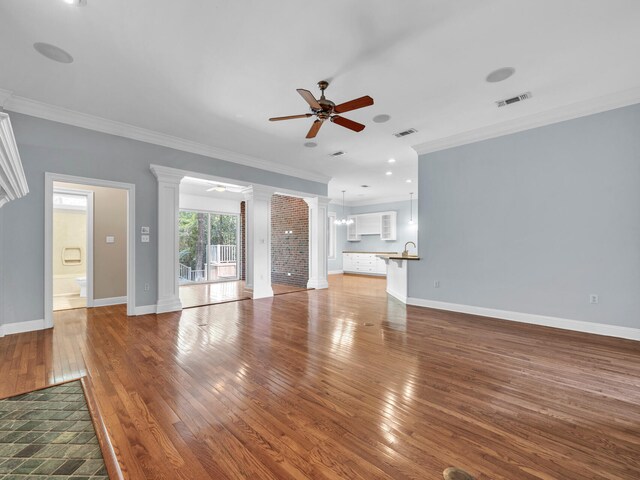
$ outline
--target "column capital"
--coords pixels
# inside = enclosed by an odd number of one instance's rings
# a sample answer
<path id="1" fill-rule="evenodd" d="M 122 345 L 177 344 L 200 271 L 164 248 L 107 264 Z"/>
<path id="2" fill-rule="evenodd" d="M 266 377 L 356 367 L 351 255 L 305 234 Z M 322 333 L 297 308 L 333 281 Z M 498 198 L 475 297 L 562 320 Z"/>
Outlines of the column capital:
<path id="1" fill-rule="evenodd" d="M 184 177 L 184 173 L 179 170 L 169 167 L 152 164 L 150 168 L 152 172 L 158 180 L 159 182 L 179 184 Z"/>
<path id="2" fill-rule="evenodd" d="M 258 185 L 252 185 L 242 190 L 245 200 L 269 200 L 274 195 L 276 190 L 274 188 Z"/>
<path id="3" fill-rule="evenodd" d="M 330 198 L 328 197 L 321 196 L 318 196 L 314 197 L 305 197 L 304 200 L 310 207 L 316 206 L 319 207 L 328 207 L 328 206 L 330 202 Z"/>

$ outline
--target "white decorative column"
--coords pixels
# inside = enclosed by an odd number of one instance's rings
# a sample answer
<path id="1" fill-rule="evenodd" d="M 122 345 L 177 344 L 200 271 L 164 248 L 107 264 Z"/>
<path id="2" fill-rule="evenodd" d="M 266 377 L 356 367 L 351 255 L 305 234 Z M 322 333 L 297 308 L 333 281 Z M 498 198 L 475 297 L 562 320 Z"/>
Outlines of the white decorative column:
<path id="1" fill-rule="evenodd" d="M 328 288 L 328 209 L 329 199 L 325 197 L 304 198 L 309 207 L 309 280 L 307 284 L 307 288 L 323 289 Z"/>
<path id="2" fill-rule="evenodd" d="M 246 287 L 253 290 L 252 299 L 272 297 L 273 293 L 271 285 L 271 200 L 274 190 L 260 186 L 252 186 L 244 191 L 246 206 Z"/>
<path id="3" fill-rule="evenodd" d="M 179 212 L 179 185 L 184 175 L 171 168 L 152 165 L 151 169 L 158 180 L 158 229 L 157 233 L 158 253 L 158 288 L 157 313 L 162 313 L 182 310 L 182 306 L 179 296 L 178 272 L 179 264 L 178 222 Z"/>

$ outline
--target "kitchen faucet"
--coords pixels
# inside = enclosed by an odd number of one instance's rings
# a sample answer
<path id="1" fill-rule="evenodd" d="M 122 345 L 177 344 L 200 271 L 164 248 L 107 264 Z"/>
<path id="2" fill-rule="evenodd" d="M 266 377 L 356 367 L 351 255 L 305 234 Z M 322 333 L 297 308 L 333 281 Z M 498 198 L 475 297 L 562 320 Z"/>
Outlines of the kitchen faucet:
<path id="1" fill-rule="evenodd" d="M 402 253 L 403 258 L 404 257 L 408 257 L 409 255 L 407 246 L 410 244 L 412 244 L 414 248 L 417 248 L 415 243 L 411 241 L 409 241 L 405 243 L 404 250 Z"/>

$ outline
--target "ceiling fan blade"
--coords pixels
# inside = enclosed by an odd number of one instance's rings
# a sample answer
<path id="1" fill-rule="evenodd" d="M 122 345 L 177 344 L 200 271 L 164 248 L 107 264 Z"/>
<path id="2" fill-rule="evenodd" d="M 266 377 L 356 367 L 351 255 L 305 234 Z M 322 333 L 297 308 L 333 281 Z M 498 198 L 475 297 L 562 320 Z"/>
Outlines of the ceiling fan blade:
<path id="1" fill-rule="evenodd" d="M 313 115 L 313 114 L 308 113 L 306 114 L 296 115 L 279 117 L 275 117 L 269 118 L 269 121 L 278 121 L 294 119 L 303 118 L 307 118 Z"/>
<path id="2" fill-rule="evenodd" d="M 319 110 L 321 109 L 321 106 L 310 91 L 303 89 L 297 89 L 297 91 L 304 99 L 310 106 L 312 109 Z"/>
<path id="3" fill-rule="evenodd" d="M 319 120 L 315 120 L 306 136 L 307 139 L 313 138 L 316 136 L 322 125 L 323 121 Z"/>
<path id="4" fill-rule="evenodd" d="M 331 116 L 331 121 L 339 125 L 352 130 L 358 132 L 362 131 L 365 127 L 365 125 L 359 123 L 340 116 Z"/>
<path id="5" fill-rule="evenodd" d="M 338 105 L 334 107 L 334 112 L 339 113 L 343 113 L 365 107 L 373 105 L 374 101 L 372 97 L 368 96 L 364 96 Z"/>

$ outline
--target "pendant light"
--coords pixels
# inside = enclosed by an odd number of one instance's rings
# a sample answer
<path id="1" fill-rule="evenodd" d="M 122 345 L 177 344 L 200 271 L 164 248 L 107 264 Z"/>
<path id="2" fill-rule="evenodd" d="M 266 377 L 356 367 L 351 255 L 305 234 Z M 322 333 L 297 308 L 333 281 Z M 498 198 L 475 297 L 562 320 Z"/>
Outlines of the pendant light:
<path id="1" fill-rule="evenodd" d="M 413 201 L 412 196 L 413 198 L 413 192 L 411 192 L 410 195 L 410 218 L 408 223 L 411 225 L 415 225 L 415 223 L 413 217 Z"/>
<path id="2" fill-rule="evenodd" d="M 354 223 L 354 220 L 345 216 L 345 190 L 342 190 L 343 199 L 342 208 L 343 214 L 341 219 L 336 219 L 334 223 L 337 225 L 350 225 Z"/>

